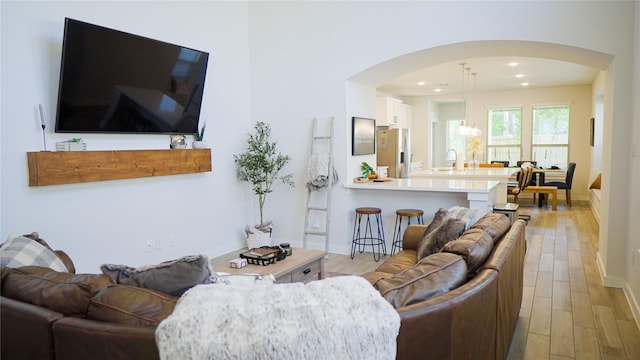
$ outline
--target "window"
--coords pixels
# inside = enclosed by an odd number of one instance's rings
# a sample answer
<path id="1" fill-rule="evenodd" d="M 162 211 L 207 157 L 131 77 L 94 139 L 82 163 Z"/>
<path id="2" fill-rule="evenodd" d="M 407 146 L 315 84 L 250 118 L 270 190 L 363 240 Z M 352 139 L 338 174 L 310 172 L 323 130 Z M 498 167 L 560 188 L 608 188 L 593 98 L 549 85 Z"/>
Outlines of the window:
<path id="1" fill-rule="evenodd" d="M 547 168 L 554 165 L 563 168 L 568 167 L 569 151 L 569 137 L 570 107 L 566 105 L 558 106 L 541 106 L 533 107 L 532 140 L 532 159 L 536 161 L 538 166 Z"/>
<path id="2" fill-rule="evenodd" d="M 522 108 L 501 108 L 489 110 L 488 119 L 487 149 L 488 151 L 487 161 L 509 161 L 510 165 L 514 165 L 521 157 Z"/>

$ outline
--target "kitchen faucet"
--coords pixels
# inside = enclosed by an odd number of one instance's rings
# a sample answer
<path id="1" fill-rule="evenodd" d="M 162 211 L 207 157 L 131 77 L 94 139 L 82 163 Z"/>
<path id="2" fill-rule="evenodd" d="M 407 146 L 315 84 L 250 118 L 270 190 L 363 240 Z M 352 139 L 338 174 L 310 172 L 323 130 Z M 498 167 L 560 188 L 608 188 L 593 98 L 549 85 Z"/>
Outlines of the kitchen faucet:
<path id="1" fill-rule="evenodd" d="M 449 153 L 449 152 L 453 151 L 454 153 L 454 159 L 452 163 L 452 167 L 453 165 L 453 163 L 457 161 L 457 151 L 453 148 L 452 148 L 447 151 L 447 158 Z"/>

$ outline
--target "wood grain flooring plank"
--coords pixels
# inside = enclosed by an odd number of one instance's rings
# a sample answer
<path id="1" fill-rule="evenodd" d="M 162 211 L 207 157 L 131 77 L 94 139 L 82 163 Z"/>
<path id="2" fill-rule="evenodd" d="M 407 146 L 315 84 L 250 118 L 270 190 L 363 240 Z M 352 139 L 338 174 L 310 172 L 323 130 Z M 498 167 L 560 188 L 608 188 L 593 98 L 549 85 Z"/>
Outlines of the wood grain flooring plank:
<path id="1" fill-rule="evenodd" d="M 559 355 L 570 357 L 575 357 L 573 328 L 572 313 L 568 311 L 552 310 L 551 334 L 550 339 L 550 354 Z"/>

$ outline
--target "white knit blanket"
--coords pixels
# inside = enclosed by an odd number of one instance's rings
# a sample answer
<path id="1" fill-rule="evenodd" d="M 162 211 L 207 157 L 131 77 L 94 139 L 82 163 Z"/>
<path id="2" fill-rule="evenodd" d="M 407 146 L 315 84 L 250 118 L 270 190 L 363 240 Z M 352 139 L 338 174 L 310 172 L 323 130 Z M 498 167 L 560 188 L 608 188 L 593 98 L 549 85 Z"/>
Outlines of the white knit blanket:
<path id="1" fill-rule="evenodd" d="M 215 284 L 195 286 L 181 297 L 172 315 L 161 322 L 156 331 L 156 339 L 161 359 L 305 359 L 396 359 L 396 339 L 400 325 L 399 315 L 387 301 L 364 279 L 356 276 L 343 276 L 305 283 L 242 286 Z"/>

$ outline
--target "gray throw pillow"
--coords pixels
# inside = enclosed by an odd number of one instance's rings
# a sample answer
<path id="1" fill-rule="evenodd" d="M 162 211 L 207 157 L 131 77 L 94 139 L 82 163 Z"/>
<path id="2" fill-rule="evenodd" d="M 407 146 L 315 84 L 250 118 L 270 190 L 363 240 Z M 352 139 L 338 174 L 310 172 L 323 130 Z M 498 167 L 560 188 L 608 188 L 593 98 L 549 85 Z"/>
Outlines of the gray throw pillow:
<path id="1" fill-rule="evenodd" d="M 195 285 L 213 283 L 217 277 L 216 273 L 212 270 L 208 257 L 204 255 L 195 255 L 191 256 L 187 256 L 174 260 L 168 261 L 155 265 L 149 265 L 136 268 L 123 265 L 103 264 L 100 270 L 120 284 L 135 286 L 160 291 L 175 296 L 180 296 Z"/>
<path id="2" fill-rule="evenodd" d="M 456 239 L 465 231 L 465 225 L 463 220 L 452 218 L 446 218 L 443 223 L 431 232 L 425 235 L 418 245 L 416 257 L 418 261 L 434 253 L 440 252 L 446 243 Z"/>

